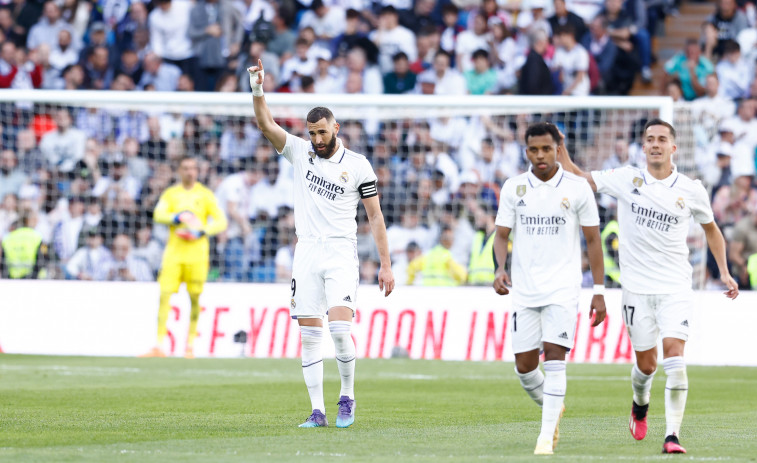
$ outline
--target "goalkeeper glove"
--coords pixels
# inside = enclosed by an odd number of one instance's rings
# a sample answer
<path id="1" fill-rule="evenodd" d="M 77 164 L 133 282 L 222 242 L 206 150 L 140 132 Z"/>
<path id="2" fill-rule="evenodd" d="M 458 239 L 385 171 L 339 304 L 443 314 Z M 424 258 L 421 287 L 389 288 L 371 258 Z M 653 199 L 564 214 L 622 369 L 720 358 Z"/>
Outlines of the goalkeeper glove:
<path id="1" fill-rule="evenodd" d="M 178 237 L 184 240 L 189 241 L 193 241 L 198 239 L 205 235 L 204 231 L 200 230 L 195 230 L 188 228 L 177 229 L 175 233 Z"/>

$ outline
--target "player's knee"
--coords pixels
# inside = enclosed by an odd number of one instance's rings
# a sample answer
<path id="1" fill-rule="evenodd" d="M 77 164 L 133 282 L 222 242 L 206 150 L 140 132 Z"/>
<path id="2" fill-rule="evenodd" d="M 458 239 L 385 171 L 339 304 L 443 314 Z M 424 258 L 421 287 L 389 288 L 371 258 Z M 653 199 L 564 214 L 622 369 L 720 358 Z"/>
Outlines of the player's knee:
<path id="1" fill-rule="evenodd" d="M 649 359 L 637 358 L 637 364 L 639 371 L 645 375 L 651 375 L 655 372 L 657 368 L 657 364 L 656 359 Z"/>
<path id="2" fill-rule="evenodd" d="M 529 353 L 520 354 L 516 355 L 515 363 L 516 367 L 518 373 L 523 374 L 528 373 L 538 368 L 539 362 L 538 351 L 535 355 L 526 355 Z"/>
<path id="3" fill-rule="evenodd" d="M 191 302 L 193 303 L 198 302 L 200 297 L 201 293 L 197 292 L 198 293 L 193 292 L 188 294 Z"/>

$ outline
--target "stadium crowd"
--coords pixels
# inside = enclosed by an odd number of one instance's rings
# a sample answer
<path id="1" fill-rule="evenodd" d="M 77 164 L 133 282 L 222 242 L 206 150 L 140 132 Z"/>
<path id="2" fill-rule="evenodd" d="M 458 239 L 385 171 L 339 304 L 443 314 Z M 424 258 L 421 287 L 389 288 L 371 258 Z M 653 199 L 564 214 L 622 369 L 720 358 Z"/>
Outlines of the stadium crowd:
<path id="1" fill-rule="evenodd" d="M 262 60 L 266 68 L 265 92 L 427 94 L 626 95 L 636 79 L 651 81 L 652 38 L 663 33 L 662 19 L 676 10 L 667 0 L 414 0 L 279 0 L 157 0 L 150 3 L 107 0 L 13 1 L 0 1 L 0 88 L 27 89 L 250 92 L 246 68 Z M 40 241 L 38 268 L 24 276 L 102 280 L 153 280 L 158 271 L 167 229 L 152 223 L 151 213 L 161 192 L 175 181 L 173 163 L 186 153 L 200 159 L 200 181 L 213 189 L 230 222 L 228 230 L 211 241 L 212 281 L 289 281 L 295 241 L 291 165 L 278 157 L 250 118 L 78 108 L 0 103 L 2 125 L 0 161 L 0 237 L 20 228 L 35 228 Z M 493 275 L 488 260 L 499 190 L 504 180 L 527 169 L 521 142 L 529 117 L 523 115 L 390 121 L 343 120 L 339 136 L 348 147 L 369 157 L 377 174 L 397 282 L 423 284 L 423 272 L 443 272 L 445 284 L 489 284 Z M 757 140 L 756 28 L 754 3 L 720 0 L 703 26 L 700 40 L 686 41 L 681 52 L 665 63 L 664 93 L 689 104 L 694 132 L 696 175 L 712 189 L 714 213 L 728 240 L 731 271 L 744 289 L 757 282 L 757 227 L 757 192 L 754 181 Z M 645 163 L 638 145 L 638 119 L 618 136 L 611 153 L 599 153 L 597 169 Z M 564 114 L 558 124 L 570 137 L 570 147 L 580 161 L 592 135 L 592 123 L 575 123 L 580 114 Z M 358 214 L 362 280 L 375 282 L 377 258 L 366 218 Z M 608 198 L 599 198 L 605 224 L 612 222 L 614 206 Z M 303 133 L 301 122 L 289 121 L 288 131 Z M 608 237 L 605 251 L 612 260 L 613 239 Z M 715 265 L 707 281 L 716 282 Z"/>

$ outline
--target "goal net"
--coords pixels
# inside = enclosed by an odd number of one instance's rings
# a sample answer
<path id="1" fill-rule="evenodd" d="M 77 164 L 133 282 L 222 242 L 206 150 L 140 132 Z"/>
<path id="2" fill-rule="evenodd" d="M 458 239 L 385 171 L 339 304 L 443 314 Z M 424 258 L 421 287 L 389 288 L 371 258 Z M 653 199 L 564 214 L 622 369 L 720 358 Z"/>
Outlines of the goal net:
<path id="1" fill-rule="evenodd" d="M 21 210 L 36 210 L 37 226 L 47 246 L 46 278 L 155 279 L 168 230 L 152 223 L 151 215 L 160 194 L 176 180 L 176 160 L 187 154 L 199 159 L 199 181 L 213 190 L 231 222 L 227 232 L 211 239 L 211 281 L 289 282 L 294 236 L 291 166 L 277 155 L 256 127 L 249 93 L 70 92 L 4 90 L 1 106 L 3 159 L 18 165 L 15 178 L 0 187 L 0 234 L 6 234 Z M 314 106 L 329 106 L 340 124 L 339 136 L 348 148 L 367 155 L 377 173 L 382 207 L 386 219 L 397 282 L 405 284 L 408 259 L 436 245 L 445 226 L 454 228 L 453 256 L 464 266 L 468 262 L 474 231 L 495 214 L 502 181 L 527 169 L 522 137 L 529 123 L 547 121 L 557 124 L 566 135 L 569 151 L 581 168 L 593 170 L 627 163 L 641 164 L 640 133 L 646 120 L 657 116 L 674 122 L 678 132 L 678 170 L 696 178 L 692 127 L 686 110 L 676 109 L 667 97 L 569 97 L 378 95 L 269 94 L 266 99 L 277 122 L 289 132 L 306 138 L 304 115 Z M 360 207 L 358 232 L 362 282 L 374 282 L 379 261 L 365 215 Z M 690 240 L 697 287 L 703 284 L 705 258 L 702 234 L 694 234 Z M 118 263 L 125 252 L 142 262 L 138 271 L 121 268 Z M 604 223 L 612 218 L 614 206 L 610 198 L 599 198 Z"/>

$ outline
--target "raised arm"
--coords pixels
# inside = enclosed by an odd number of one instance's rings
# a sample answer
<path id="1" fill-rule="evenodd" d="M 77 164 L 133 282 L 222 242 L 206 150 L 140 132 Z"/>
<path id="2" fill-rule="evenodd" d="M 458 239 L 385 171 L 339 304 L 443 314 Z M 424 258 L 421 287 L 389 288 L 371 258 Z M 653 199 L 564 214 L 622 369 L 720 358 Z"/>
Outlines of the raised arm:
<path id="1" fill-rule="evenodd" d="M 250 76 L 250 84 L 252 89 L 254 110 L 258 125 L 263 134 L 273 145 L 277 152 L 282 152 L 286 143 L 287 132 L 283 129 L 275 122 L 267 105 L 263 92 L 264 71 L 262 62 L 259 58 L 257 66 L 253 66 L 247 69 Z"/>
<path id="2" fill-rule="evenodd" d="M 706 224 L 702 224 L 706 237 L 708 245 L 716 261 L 720 274 L 720 279 L 726 286 L 728 290 L 724 294 L 729 298 L 734 299 L 739 295 L 738 285 L 731 276 L 728 268 L 726 256 L 726 246 L 724 238 L 717 224 L 714 221 Z"/>
<path id="3" fill-rule="evenodd" d="M 572 161 L 564 143 L 564 136 L 561 132 L 562 139 L 557 149 L 557 160 L 565 170 L 586 179 L 594 192 L 597 192 L 597 186 L 590 172 L 584 172 Z"/>
<path id="4" fill-rule="evenodd" d="M 362 200 L 364 206 L 366 210 L 373 237 L 375 241 L 379 255 L 380 261 L 380 267 L 378 276 L 379 288 L 385 291 L 385 296 L 387 296 L 393 291 L 395 283 L 391 268 L 391 263 L 386 230 L 384 218 L 381 210 L 378 196 L 373 196 Z"/>

